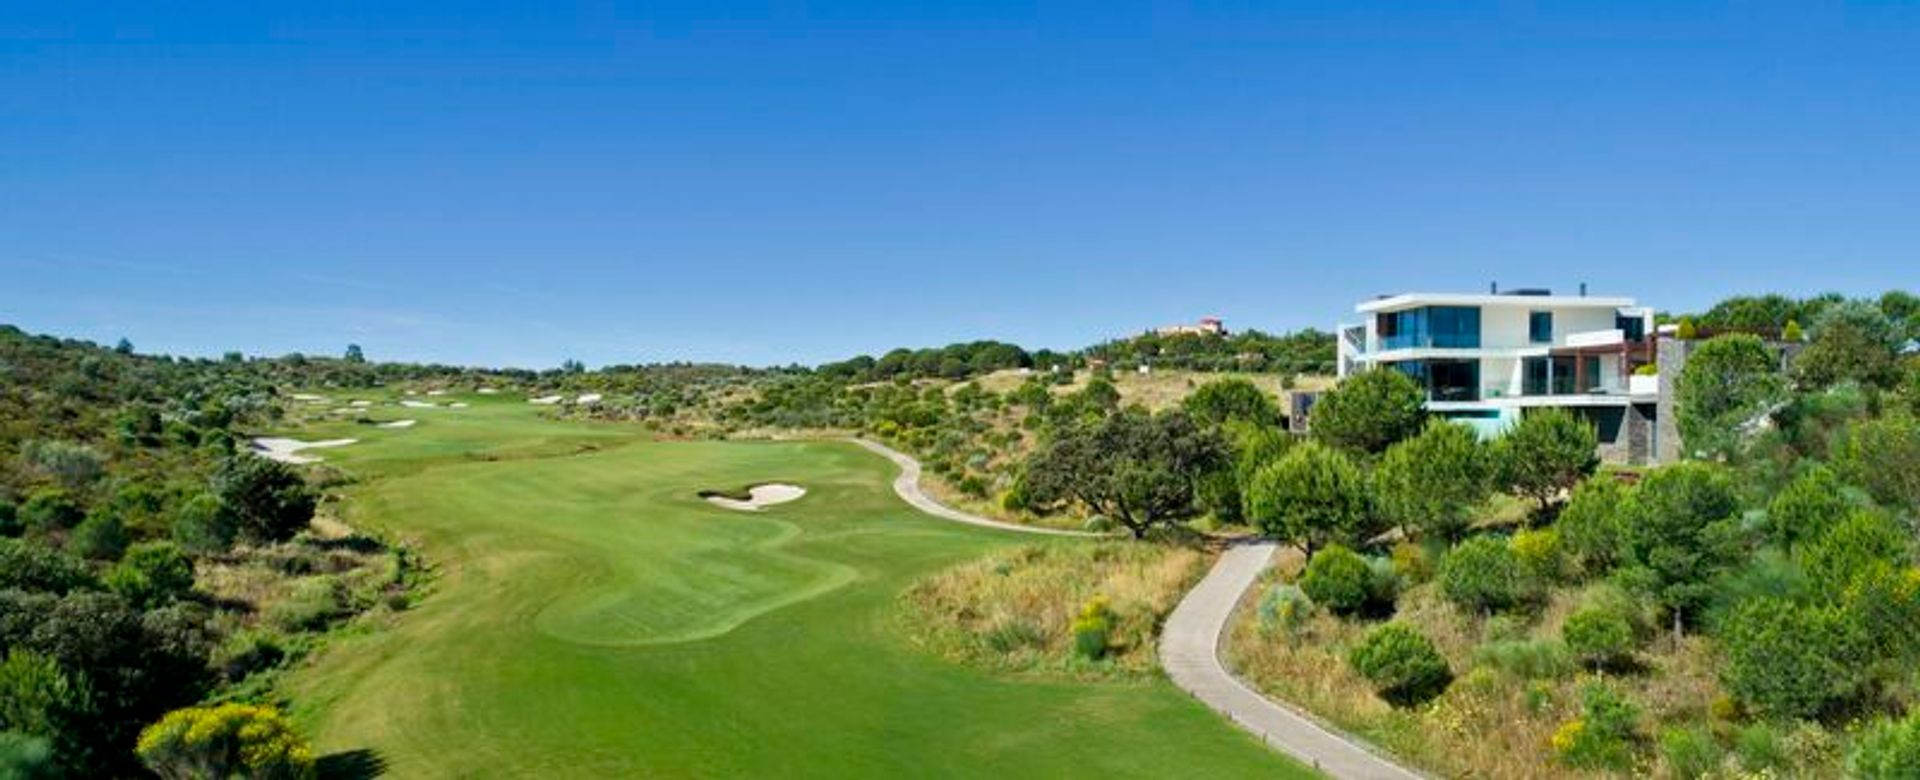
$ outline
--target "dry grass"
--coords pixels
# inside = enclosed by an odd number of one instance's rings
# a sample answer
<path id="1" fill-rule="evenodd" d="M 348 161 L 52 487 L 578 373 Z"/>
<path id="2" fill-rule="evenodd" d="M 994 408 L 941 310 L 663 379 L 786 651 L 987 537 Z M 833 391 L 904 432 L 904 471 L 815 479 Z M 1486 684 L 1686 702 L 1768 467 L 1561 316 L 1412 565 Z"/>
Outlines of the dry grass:
<path id="1" fill-rule="evenodd" d="M 1008 550 L 940 572 L 915 584 L 902 597 L 903 626 L 914 643 L 950 659 L 1005 671 L 1063 674 L 1078 677 L 1130 677 L 1151 673 L 1156 667 L 1156 639 L 1161 622 L 1187 590 L 1203 575 L 1211 556 L 1201 550 L 1170 545 L 1118 542 L 1037 544 Z M 1114 616 L 1107 659 L 1091 663 L 1073 656 L 1071 624 L 1083 605 L 1096 596 L 1107 598 Z"/>
<path id="2" fill-rule="evenodd" d="M 1277 397 L 1286 409 L 1286 400 L 1293 391 L 1319 391 L 1330 387 L 1335 381 L 1330 377 L 1305 375 L 1296 377 L 1294 390 L 1285 389 L 1281 375 L 1269 373 L 1201 372 L 1178 370 L 1156 370 L 1146 375 L 1135 371 L 1114 369 L 1113 382 L 1120 395 L 1123 404 L 1139 404 L 1155 411 L 1175 407 L 1196 388 L 1209 382 L 1232 378 L 1246 380 Z M 1004 394 L 1016 389 L 1032 375 L 1015 370 L 1002 370 L 972 380 L 984 390 Z M 1071 384 L 1057 385 L 1051 389 L 1057 396 L 1083 389 L 1092 376 L 1091 371 L 1076 371 Z"/>
<path id="3" fill-rule="evenodd" d="M 1441 776 L 1484 778 L 1566 778 L 1595 776 L 1555 763 L 1549 741 L 1557 726 L 1577 715 L 1580 686 L 1595 675 L 1567 665 L 1545 674 L 1530 675 L 1513 662 L 1503 662 L 1482 651 L 1487 642 L 1503 638 L 1553 650 L 1566 618 L 1586 596 L 1578 589 L 1560 589 L 1535 614 L 1489 618 L 1461 612 L 1439 595 L 1436 585 L 1424 584 L 1403 592 L 1395 619 L 1410 624 L 1434 641 L 1457 676 L 1446 692 L 1429 704 L 1410 710 L 1395 709 L 1380 701 L 1346 663 L 1347 652 L 1374 624 L 1315 613 L 1296 637 L 1289 638 L 1281 629 L 1263 626 L 1253 603 L 1245 605 L 1232 630 L 1229 660 L 1247 680 L 1272 696 L 1296 704 Z M 1643 710 L 1642 733 L 1650 737 L 1665 725 L 1705 724 L 1724 734 L 1731 726 L 1712 720 L 1710 703 L 1720 696 L 1713 649 L 1706 640 L 1691 636 L 1677 645 L 1663 635 L 1655 635 L 1640 656 L 1641 670 L 1606 676 Z M 1672 776 L 1649 744 L 1633 774 L 1637 776 Z M 1293 576 L 1299 565 L 1296 560 L 1277 567 L 1273 582 Z M 1824 776 L 1833 766 L 1802 766 L 1809 776 Z"/>

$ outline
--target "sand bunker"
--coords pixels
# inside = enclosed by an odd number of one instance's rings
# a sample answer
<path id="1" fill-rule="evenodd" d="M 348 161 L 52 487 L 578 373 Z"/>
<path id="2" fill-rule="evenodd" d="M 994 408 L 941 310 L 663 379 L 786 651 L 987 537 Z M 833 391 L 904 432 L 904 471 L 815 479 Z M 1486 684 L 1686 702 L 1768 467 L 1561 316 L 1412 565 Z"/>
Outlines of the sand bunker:
<path id="1" fill-rule="evenodd" d="M 484 395 L 492 395 L 500 392 L 497 388 L 487 387 L 482 387 L 477 390 L 478 393 Z"/>
<path id="2" fill-rule="evenodd" d="M 598 393 L 591 393 L 589 394 L 583 394 L 577 397 L 576 403 L 588 405 L 596 404 L 602 400 L 603 395 Z"/>
<path id="3" fill-rule="evenodd" d="M 440 389 L 433 390 L 429 390 L 427 393 L 428 396 L 442 396 L 446 395 L 447 391 Z"/>
<path id="4" fill-rule="evenodd" d="M 362 408 L 370 407 L 373 405 L 372 401 L 366 400 L 352 400 L 349 405 L 353 407 Z"/>
<path id="5" fill-rule="evenodd" d="M 377 427 L 394 429 L 409 428 L 417 424 L 417 421 L 412 419 L 404 419 L 384 423 L 380 423 Z"/>
<path id="6" fill-rule="evenodd" d="M 262 437 L 253 439 L 250 446 L 253 452 L 268 459 L 290 464 L 305 464 L 318 462 L 323 459 L 318 456 L 297 454 L 302 450 L 343 446 L 356 443 L 356 439 L 342 439 L 308 442 L 294 439 Z"/>
<path id="7" fill-rule="evenodd" d="M 750 487 L 747 492 L 748 497 L 744 500 L 718 491 L 704 491 L 699 495 L 709 502 L 725 508 L 741 511 L 759 511 L 765 507 L 794 501 L 805 495 L 806 489 L 795 485 L 780 483 L 768 483 Z"/>
<path id="8" fill-rule="evenodd" d="M 447 408 L 454 409 L 464 409 L 469 407 L 469 404 L 462 402 L 456 402 L 449 404 Z"/>
<path id="9" fill-rule="evenodd" d="M 408 400 L 404 400 L 399 403 L 404 407 L 411 408 L 437 408 L 437 404 L 426 402 Z"/>
<path id="10" fill-rule="evenodd" d="M 558 404 L 564 397 L 557 395 L 551 395 L 530 399 L 529 403 L 541 405 L 551 405 Z"/>
<path id="11" fill-rule="evenodd" d="M 327 400 L 322 396 L 314 394 L 300 393 L 295 393 L 290 396 L 293 400 L 310 402 L 319 401 Z"/>

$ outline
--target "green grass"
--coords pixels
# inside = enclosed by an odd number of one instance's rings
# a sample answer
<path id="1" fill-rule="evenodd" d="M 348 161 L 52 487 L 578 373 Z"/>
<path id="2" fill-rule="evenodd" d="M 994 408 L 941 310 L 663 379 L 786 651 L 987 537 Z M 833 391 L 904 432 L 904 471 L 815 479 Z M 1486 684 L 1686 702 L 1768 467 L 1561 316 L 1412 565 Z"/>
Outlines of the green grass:
<path id="1" fill-rule="evenodd" d="M 935 658 L 894 633 L 899 595 L 919 576 L 1030 539 L 926 518 L 891 496 L 891 465 L 850 445 L 830 442 L 662 443 L 643 441 L 629 428 L 538 420 L 533 409 L 509 399 L 474 397 L 466 410 L 382 409 L 373 417 L 422 421 L 410 430 L 331 423 L 296 432 L 305 437 L 356 436 L 360 444 L 321 452 L 329 462 L 367 479 L 350 490 L 346 518 L 415 541 L 442 571 L 431 596 L 388 628 L 339 640 L 286 683 L 321 754 L 371 750 L 395 776 L 1215 776 L 1311 777 L 1311 773 L 1271 752 L 1158 677 L 1132 682 L 1074 682 L 997 675 Z M 716 508 L 697 497 L 697 491 L 766 481 L 796 482 L 811 491 L 799 501 L 752 514 Z"/>

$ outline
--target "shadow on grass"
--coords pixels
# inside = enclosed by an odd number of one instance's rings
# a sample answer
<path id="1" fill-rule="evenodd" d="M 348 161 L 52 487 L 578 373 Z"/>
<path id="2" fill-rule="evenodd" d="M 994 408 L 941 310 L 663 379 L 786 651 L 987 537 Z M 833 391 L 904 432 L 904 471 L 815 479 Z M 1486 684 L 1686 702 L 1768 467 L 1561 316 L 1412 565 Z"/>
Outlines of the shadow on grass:
<path id="1" fill-rule="evenodd" d="M 316 763 L 316 775 L 322 780 L 369 780 L 386 774 L 386 761 L 376 752 L 370 749 L 356 749 L 333 753 L 319 758 Z"/>

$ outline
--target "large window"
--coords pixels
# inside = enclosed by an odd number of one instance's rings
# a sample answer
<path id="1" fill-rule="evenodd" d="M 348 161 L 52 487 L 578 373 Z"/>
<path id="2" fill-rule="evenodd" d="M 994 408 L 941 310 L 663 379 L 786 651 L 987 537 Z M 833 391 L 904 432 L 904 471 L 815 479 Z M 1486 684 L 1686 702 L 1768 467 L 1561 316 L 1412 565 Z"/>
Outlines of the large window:
<path id="1" fill-rule="evenodd" d="M 1553 343 L 1553 316 L 1551 311 L 1535 311 L 1530 313 L 1529 322 L 1529 334 L 1531 343 Z"/>
<path id="2" fill-rule="evenodd" d="M 1480 365 L 1478 360 L 1416 360 L 1391 363 L 1393 367 L 1412 378 L 1427 390 L 1427 398 L 1432 401 L 1478 401 L 1480 396 Z"/>
<path id="3" fill-rule="evenodd" d="M 1452 307 L 1434 306 L 1384 313 L 1377 315 L 1376 330 L 1381 342 L 1381 349 L 1438 348 L 1476 348 L 1480 346 L 1480 310 L 1476 307 Z"/>
<path id="4" fill-rule="evenodd" d="M 1528 396 L 1549 395 L 1568 395 L 1576 392 L 1576 371 L 1575 358 L 1570 356 L 1526 358 L 1523 362 L 1523 394 Z"/>
<path id="5" fill-rule="evenodd" d="M 1639 316 L 1616 315 L 1616 328 L 1622 331 L 1624 339 L 1629 342 L 1642 342 L 1646 339 L 1645 319 Z"/>

